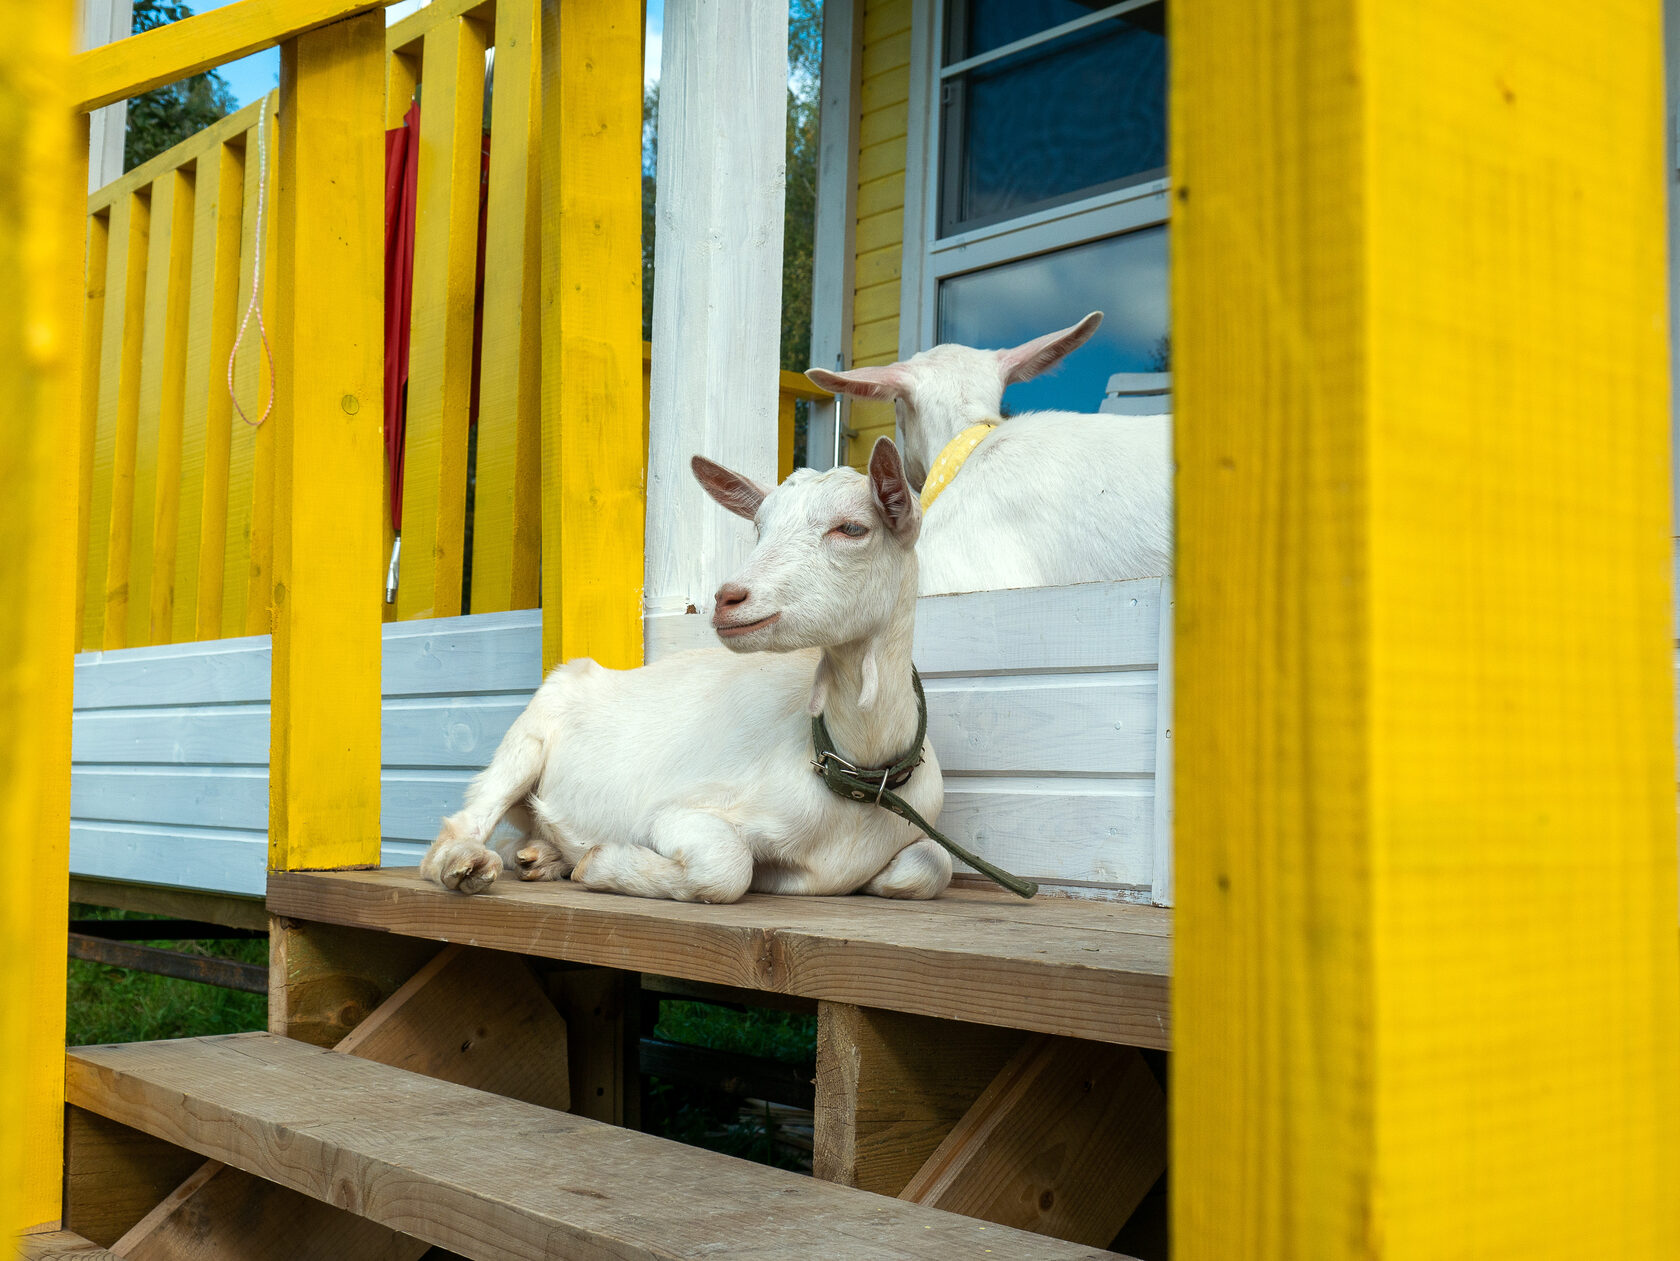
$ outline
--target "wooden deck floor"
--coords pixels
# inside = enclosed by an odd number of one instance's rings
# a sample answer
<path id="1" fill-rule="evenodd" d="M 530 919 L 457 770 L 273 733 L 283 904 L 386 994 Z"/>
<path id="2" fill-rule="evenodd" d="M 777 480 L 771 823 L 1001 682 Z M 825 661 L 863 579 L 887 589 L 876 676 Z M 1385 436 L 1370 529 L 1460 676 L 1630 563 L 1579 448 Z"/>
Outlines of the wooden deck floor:
<path id="1" fill-rule="evenodd" d="M 270 873 L 267 904 L 273 914 L 609 967 L 1155 1049 L 1169 1046 L 1170 912 L 1161 908 L 1047 898 L 1024 902 L 1004 892 L 959 890 L 931 902 L 897 902 L 868 897 L 808 898 L 751 895 L 730 906 L 693 905 L 589 892 L 566 883 L 499 882 L 484 894 L 468 897 L 423 882 L 413 868 L 356 871 Z"/>

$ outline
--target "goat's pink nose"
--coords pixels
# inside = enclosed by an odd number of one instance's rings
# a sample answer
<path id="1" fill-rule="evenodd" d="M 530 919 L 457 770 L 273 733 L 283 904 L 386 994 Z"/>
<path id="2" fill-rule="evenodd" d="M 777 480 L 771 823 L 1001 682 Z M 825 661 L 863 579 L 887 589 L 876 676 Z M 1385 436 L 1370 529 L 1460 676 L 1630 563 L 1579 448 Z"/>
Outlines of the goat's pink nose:
<path id="1" fill-rule="evenodd" d="M 733 583 L 725 585 L 718 590 L 715 596 L 716 607 L 720 611 L 738 606 L 746 602 L 750 597 L 750 591 L 743 587 Z"/>

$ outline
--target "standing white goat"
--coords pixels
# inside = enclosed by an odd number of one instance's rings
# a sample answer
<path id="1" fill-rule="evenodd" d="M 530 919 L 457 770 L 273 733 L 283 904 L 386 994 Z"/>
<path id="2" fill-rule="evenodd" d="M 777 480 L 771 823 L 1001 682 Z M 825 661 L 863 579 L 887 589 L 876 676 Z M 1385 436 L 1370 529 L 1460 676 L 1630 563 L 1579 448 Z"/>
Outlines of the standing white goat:
<path id="1" fill-rule="evenodd" d="M 1170 415 L 1137 417 L 1055 412 L 1029 413 L 1001 420 L 1004 387 L 1037 376 L 1085 342 L 1102 322 L 1101 312 L 1092 312 L 1075 326 L 996 352 L 944 343 L 893 365 L 836 372 L 813 368 L 806 375 L 825 390 L 894 402 L 908 476 L 920 490 L 940 452 L 970 426 L 994 424 L 929 508 L 918 547 L 922 594 L 1070 584 L 1168 574 L 1172 564 L 1172 447 Z"/>
<path id="2" fill-rule="evenodd" d="M 911 663 L 921 512 L 894 444 L 882 438 L 872 452 L 868 478 L 852 470 L 798 471 L 772 492 L 699 456 L 692 461 L 696 477 L 720 505 L 754 522 L 760 536 L 746 568 L 717 592 L 713 623 L 727 647 L 677 654 L 640 669 L 614 672 L 582 658 L 552 671 L 467 792 L 463 809 L 446 821 L 420 866 L 425 878 L 469 894 L 487 888 L 504 864 L 486 843 L 498 821 L 510 813 L 531 832 L 512 857 L 523 880 L 570 879 L 586 888 L 689 901 L 732 902 L 748 891 L 934 898 L 950 884 L 952 860 L 940 846 L 888 810 L 835 796 L 813 770 L 811 716 L 820 712 L 841 755 L 861 767 L 888 765 L 906 754 L 919 726 Z M 934 824 L 943 803 L 942 778 L 931 747 L 899 795 Z"/>

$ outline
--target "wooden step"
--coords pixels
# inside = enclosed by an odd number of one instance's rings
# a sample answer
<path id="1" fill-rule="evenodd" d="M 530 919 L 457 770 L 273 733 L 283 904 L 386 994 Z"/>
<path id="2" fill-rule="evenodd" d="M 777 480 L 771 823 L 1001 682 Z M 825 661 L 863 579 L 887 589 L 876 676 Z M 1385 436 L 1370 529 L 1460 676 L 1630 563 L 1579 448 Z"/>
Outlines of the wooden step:
<path id="1" fill-rule="evenodd" d="M 118 1255 L 70 1231 L 53 1231 L 22 1236 L 20 1240 L 17 1255 L 21 1261 L 122 1261 Z"/>
<path id="2" fill-rule="evenodd" d="M 566 882 L 526 883 L 503 878 L 483 894 L 467 897 L 424 882 L 412 867 L 380 870 L 269 873 L 268 906 L 274 914 L 635 971 L 1057 1035 L 1160 1049 L 1169 1048 L 1170 912 L 1159 907 L 1043 897 L 1026 902 L 1002 891 L 956 889 L 931 902 L 903 902 L 867 897 L 810 898 L 752 895 L 727 906 L 695 905 L 590 892 Z"/>
<path id="3" fill-rule="evenodd" d="M 745 1256 L 760 1258 L 975 1258 L 988 1254 L 1025 1261 L 1110 1258 L 1111 1254 L 783 1172 L 263 1033 L 76 1049 L 67 1056 L 68 1102 L 471 1258 L 609 1257 L 616 1259 Z"/>

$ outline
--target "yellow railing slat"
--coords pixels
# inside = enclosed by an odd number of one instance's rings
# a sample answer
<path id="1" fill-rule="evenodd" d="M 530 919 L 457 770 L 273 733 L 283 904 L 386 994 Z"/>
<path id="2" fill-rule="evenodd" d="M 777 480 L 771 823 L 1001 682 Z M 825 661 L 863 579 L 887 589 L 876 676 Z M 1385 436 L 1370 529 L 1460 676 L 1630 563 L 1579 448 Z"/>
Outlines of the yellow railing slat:
<path id="1" fill-rule="evenodd" d="M 110 503 L 102 593 L 104 610 L 102 647 L 111 649 L 127 647 L 127 615 L 133 519 L 136 444 L 148 274 L 151 207 L 149 194 L 137 193 L 127 198 L 125 284 L 122 304 L 107 303 L 107 333 L 113 313 L 120 322 L 114 337 L 108 335 L 102 354 L 101 440 L 108 411 L 112 427 Z"/>
<path id="2" fill-rule="evenodd" d="M 153 644 L 153 617 L 157 611 L 153 586 L 159 550 L 156 529 L 160 516 L 173 511 L 163 500 L 174 497 L 167 464 L 178 464 L 180 414 L 179 378 L 184 318 L 185 267 L 190 265 L 192 182 L 190 174 L 178 168 L 159 176 L 152 189 L 152 229 L 148 250 L 148 277 L 142 338 L 141 370 L 136 423 L 133 506 L 128 586 L 127 645 L 133 647 Z"/>
<path id="3" fill-rule="evenodd" d="M 641 606 L 644 566 L 646 440 L 641 342 L 641 255 L 640 220 L 642 5 L 640 0 L 542 0 L 543 360 L 543 666 L 584 654 L 613 669 L 634 666 L 642 661 Z"/>
<path id="4" fill-rule="evenodd" d="M 472 382 L 472 342 L 481 168 L 484 66 L 487 31 L 480 21 L 464 17 L 435 26 L 424 35 L 410 350 L 403 483 L 403 551 L 397 613 L 401 619 L 457 615 L 461 612 L 468 424 Z"/>
<path id="5" fill-rule="evenodd" d="M 496 91 L 493 98 L 474 496 L 471 613 L 499 611 L 537 606 L 541 522 L 540 429 L 541 349 L 538 254 L 540 250 L 540 172 L 535 128 L 540 121 L 538 6 L 536 0 L 499 0 L 496 17 Z"/>
<path id="6" fill-rule="evenodd" d="M 245 608 L 245 635 L 263 634 L 271 631 L 271 597 L 273 578 L 275 487 L 275 429 L 265 422 L 255 427 L 252 456 L 252 491 L 249 533 L 249 562 Z M 275 156 L 280 128 L 277 109 L 269 112 L 267 124 L 269 163 L 264 227 L 263 258 L 270 261 L 276 256 L 279 218 L 277 213 L 279 169 Z M 269 330 L 276 326 L 275 313 L 280 296 L 273 267 L 266 261 L 259 306 Z M 254 314 L 245 336 L 264 383 L 272 379 Z M 279 411 L 279 400 L 276 392 L 274 413 Z M 260 411 L 250 418 L 257 421 Z"/>
<path id="7" fill-rule="evenodd" d="M 92 214 L 87 217 L 87 244 L 80 380 L 80 419 L 78 473 L 78 518 L 75 629 L 76 650 L 81 651 L 85 643 L 88 602 L 88 577 L 93 514 L 95 437 L 98 431 L 101 338 L 104 330 L 109 222 L 108 214 Z"/>
<path id="8" fill-rule="evenodd" d="M 373 9 L 382 9 L 389 0 L 243 0 L 84 52 L 71 59 L 71 88 L 76 110 L 87 111 L 119 101 L 277 45 L 301 33 Z"/>
<path id="9" fill-rule="evenodd" d="M 303 36 L 282 50 L 283 114 L 277 165 L 282 172 L 274 269 L 275 325 L 281 376 L 274 426 L 273 696 L 270 759 L 269 866 L 284 870 L 378 864 L 380 853 L 380 771 L 379 468 L 382 456 L 382 355 L 384 22 L 373 12 Z"/>
<path id="10" fill-rule="evenodd" d="M 1680 984 L 1676 892 L 1668 310 L 1661 6 L 1618 0 L 1591 13 L 1519 0 L 1206 1 L 1172 9 L 1173 333 L 1177 474 L 1173 1256 L 1180 1261 L 1442 1257 L 1655 1261 L 1680 1256 Z"/>
<path id="11" fill-rule="evenodd" d="M 182 170 L 175 173 L 176 187 L 167 280 L 168 298 L 162 356 L 162 378 L 159 403 L 155 501 L 152 525 L 152 556 L 147 644 L 171 643 L 182 488 L 183 422 L 188 323 L 191 293 L 196 198 L 194 173 Z"/>
<path id="12" fill-rule="evenodd" d="M 219 630 L 223 542 L 226 528 L 228 427 L 232 413 L 226 385 L 226 361 L 233 340 L 238 286 L 244 156 L 242 147 L 221 143 L 198 160 L 190 307 L 188 318 L 182 437 L 181 484 L 171 638 L 176 642 L 215 637 Z"/>
<path id="13" fill-rule="evenodd" d="M 251 539 L 257 433 L 251 424 L 261 416 L 270 396 L 267 358 L 253 319 L 239 345 L 233 376 L 236 398 L 248 421 L 233 412 L 228 428 L 227 501 L 222 569 L 220 637 L 235 637 L 247 634 L 251 557 Z M 255 256 L 258 187 L 264 175 L 259 168 L 256 126 L 245 135 L 238 295 L 235 310 L 235 327 L 243 322 L 251 299 Z"/>

